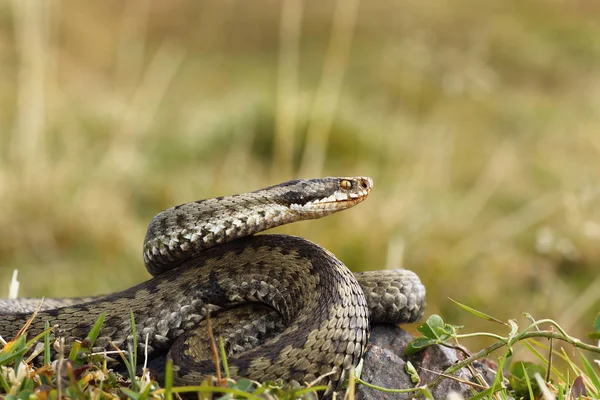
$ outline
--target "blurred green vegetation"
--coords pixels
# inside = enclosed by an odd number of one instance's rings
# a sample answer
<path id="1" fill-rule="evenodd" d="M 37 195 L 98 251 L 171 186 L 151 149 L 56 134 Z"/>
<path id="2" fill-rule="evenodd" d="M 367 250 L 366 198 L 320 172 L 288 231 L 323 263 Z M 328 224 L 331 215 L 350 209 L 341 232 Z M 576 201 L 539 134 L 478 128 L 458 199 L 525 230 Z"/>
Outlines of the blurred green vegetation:
<path id="1" fill-rule="evenodd" d="M 428 313 L 439 313 L 452 323 L 490 330 L 451 303 L 448 296 L 504 320 L 528 312 L 539 318 L 554 318 L 571 333 L 583 337 L 600 305 L 600 3 L 592 0 L 422 1 L 233 1 L 45 1 L 24 0 L 0 3 L 0 229 L 0 280 L 6 289 L 13 269 L 19 268 L 22 296 L 69 296 L 97 294 L 124 289 L 147 278 L 141 259 L 141 246 L 149 218 L 164 208 L 190 200 L 247 191 L 294 178 L 333 175 L 369 175 L 376 186 L 368 201 L 352 210 L 320 220 L 284 227 L 278 231 L 304 236 L 330 249 L 353 270 L 404 267 L 417 271 L 428 289 Z"/>

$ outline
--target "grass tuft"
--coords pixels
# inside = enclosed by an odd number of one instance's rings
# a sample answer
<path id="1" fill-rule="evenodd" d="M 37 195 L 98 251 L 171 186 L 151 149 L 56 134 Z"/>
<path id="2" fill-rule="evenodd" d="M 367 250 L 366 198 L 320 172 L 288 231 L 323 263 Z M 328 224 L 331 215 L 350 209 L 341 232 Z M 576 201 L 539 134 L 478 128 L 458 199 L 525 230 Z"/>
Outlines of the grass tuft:
<path id="1" fill-rule="evenodd" d="M 465 328 L 449 324 L 437 315 L 433 315 L 417 328 L 423 335 L 409 344 L 406 352 L 410 354 L 436 344 L 460 349 L 466 357 L 449 367 L 430 383 L 423 384 L 418 377 L 418 371 L 413 371 L 415 387 L 409 388 L 385 388 L 376 386 L 362 380 L 351 373 L 343 399 L 353 400 L 359 384 L 387 393 L 411 393 L 432 399 L 432 391 L 442 379 L 453 379 L 472 387 L 473 399 L 497 399 L 520 398 L 529 399 L 570 398 L 576 394 L 600 398 L 600 376 L 598 369 L 581 351 L 600 356 L 600 346 L 591 345 L 567 334 L 565 330 L 552 319 L 536 320 L 529 316 L 530 323 L 522 329 L 513 320 L 501 325 L 511 328 L 506 336 L 489 332 L 459 333 Z M 164 388 L 151 378 L 146 368 L 136 375 L 137 353 L 130 344 L 127 354 L 119 352 L 130 378 L 123 377 L 107 368 L 106 358 L 92 354 L 90 345 L 97 336 L 106 316 L 100 315 L 84 344 L 75 341 L 67 360 L 49 363 L 50 343 L 51 327 L 31 340 L 26 340 L 27 330 L 23 329 L 16 338 L 8 341 L 0 352 L 0 393 L 15 399 L 43 391 L 50 398 L 63 394 L 75 399 L 95 399 L 100 394 L 111 397 L 123 395 L 134 400 L 161 398 L 171 399 L 185 393 L 195 393 L 202 398 L 218 395 L 228 399 L 312 399 L 327 386 L 314 386 L 317 381 L 302 388 L 290 387 L 280 382 L 257 382 L 242 378 L 235 380 L 230 377 L 223 341 L 219 338 L 220 357 L 226 378 L 207 377 L 199 386 L 173 387 L 173 363 L 168 359 L 165 368 Z M 489 359 L 496 354 L 497 371 L 505 371 L 504 365 L 510 365 L 506 374 L 497 374 L 491 386 L 480 378 L 473 382 L 460 380 L 452 375 L 457 371 L 481 359 Z M 475 353 L 468 353 L 459 341 L 477 336 L 491 338 L 497 341 Z M 562 342 L 580 350 L 579 364 L 569 356 L 564 348 L 556 349 L 554 344 L 546 345 L 537 340 L 541 339 Z M 514 354 L 519 347 L 525 347 L 541 364 L 528 361 L 515 361 Z M 497 324 L 498 319 L 467 306 L 459 305 L 463 310 Z M 40 366 L 34 366 L 35 357 L 23 358 L 37 348 L 38 355 L 43 352 L 44 363 Z M 551 355 L 563 360 L 563 364 L 553 364 Z M 132 337 L 136 337 L 135 321 L 132 316 Z M 215 365 L 221 366 L 216 352 Z M 546 358 L 541 354 L 546 351 L 550 352 Z M 576 376 L 572 382 L 569 376 Z"/>

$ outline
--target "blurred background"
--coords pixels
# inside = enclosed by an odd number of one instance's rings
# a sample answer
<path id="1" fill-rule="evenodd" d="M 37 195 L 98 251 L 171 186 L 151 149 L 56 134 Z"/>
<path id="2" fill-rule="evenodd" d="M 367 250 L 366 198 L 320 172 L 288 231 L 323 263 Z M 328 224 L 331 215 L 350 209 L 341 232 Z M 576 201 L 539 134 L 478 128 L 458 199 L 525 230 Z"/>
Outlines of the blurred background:
<path id="1" fill-rule="evenodd" d="M 153 215 L 170 206 L 197 199 L 253 190 L 298 177 L 365 175 L 373 177 L 376 186 L 368 201 L 354 209 L 320 220 L 283 227 L 277 231 L 303 236 L 330 249 L 354 271 L 402 267 L 417 271 L 428 289 L 428 314 L 439 313 L 450 323 L 467 325 L 467 331 L 492 330 L 505 334 L 509 329 L 477 319 L 450 302 L 449 297 L 504 320 L 514 318 L 526 326 L 525 311 L 537 318 L 554 318 L 571 333 L 583 338 L 600 308 L 600 4 L 593 0 L 507 0 L 500 2 L 423 0 L 253 1 L 54 1 L 17 0 L 0 2 L 0 296 L 6 296 L 12 271 L 18 269 L 22 296 L 79 296 L 122 290 L 149 278 L 142 264 L 141 250 L 146 226 Z"/>

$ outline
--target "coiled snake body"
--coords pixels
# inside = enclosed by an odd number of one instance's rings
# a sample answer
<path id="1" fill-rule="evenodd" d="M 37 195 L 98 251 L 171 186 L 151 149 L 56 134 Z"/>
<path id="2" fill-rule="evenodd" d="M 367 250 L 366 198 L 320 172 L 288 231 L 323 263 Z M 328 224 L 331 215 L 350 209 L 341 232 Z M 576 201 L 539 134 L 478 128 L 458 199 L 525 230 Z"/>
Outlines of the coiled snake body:
<path id="1" fill-rule="evenodd" d="M 215 373 L 209 350 L 205 316 L 209 311 L 216 334 L 225 338 L 229 365 L 233 375 L 264 381 L 281 379 L 289 382 L 308 383 L 325 374 L 322 382 L 329 384 L 326 395 L 335 390 L 351 368 L 357 365 L 365 350 L 371 321 L 399 323 L 416 321 L 423 314 L 425 290 L 415 274 L 407 270 L 380 271 L 352 274 L 343 263 L 325 249 L 302 238 L 284 235 L 253 235 L 263 230 L 294 221 L 318 218 L 353 206 L 364 200 L 373 188 L 371 178 L 331 178 L 291 181 L 253 192 L 183 204 L 161 212 L 150 223 L 144 244 L 144 262 L 154 278 L 129 289 L 85 302 L 75 299 L 47 299 L 28 330 L 30 337 L 42 331 L 46 322 L 55 327 L 54 336 L 65 338 L 67 345 L 85 337 L 101 313 L 106 313 L 106 320 L 92 350 L 114 349 L 113 344 L 124 350 L 131 339 L 131 311 L 135 316 L 137 343 L 143 345 L 147 336 L 150 356 L 167 352 L 173 361 L 176 381 L 181 384 L 199 383 L 205 375 Z M 11 339 L 23 326 L 38 304 L 36 299 L 0 300 L 0 336 Z"/>

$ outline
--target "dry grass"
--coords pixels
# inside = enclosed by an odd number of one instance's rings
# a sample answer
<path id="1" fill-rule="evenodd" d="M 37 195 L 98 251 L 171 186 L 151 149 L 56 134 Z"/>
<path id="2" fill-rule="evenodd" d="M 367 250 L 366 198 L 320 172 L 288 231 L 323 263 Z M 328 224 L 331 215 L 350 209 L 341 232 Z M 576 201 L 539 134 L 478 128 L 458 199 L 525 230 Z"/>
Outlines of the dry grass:
<path id="1" fill-rule="evenodd" d="M 0 56 L 3 60 L 0 92 L 0 282 L 8 282 L 14 268 L 20 269 L 21 295 L 88 295 L 123 289 L 148 277 L 141 263 L 141 245 L 147 223 L 154 214 L 171 205 L 200 198 L 250 190 L 298 176 L 367 174 L 375 179 L 375 192 L 360 208 L 321 220 L 280 229 L 315 240 L 335 253 L 354 270 L 403 266 L 417 271 L 428 288 L 429 311 L 460 325 L 465 317 L 446 298 L 451 297 L 503 319 L 523 311 L 555 320 L 578 337 L 590 330 L 592 317 L 600 307 L 600 133 L 600 26 L 596 23 L 600 10 L 594 1 L 507 1 L 492 5 L 466 0 L 453 2 L 451 7 L 440 1 L 306 3 L 242 2 L 97 2 L 17 0 L 0 4 Z M 468 320 L 475 331 L 479 322 Z"/>

